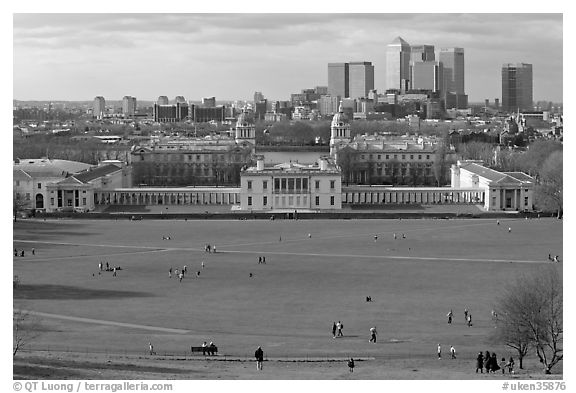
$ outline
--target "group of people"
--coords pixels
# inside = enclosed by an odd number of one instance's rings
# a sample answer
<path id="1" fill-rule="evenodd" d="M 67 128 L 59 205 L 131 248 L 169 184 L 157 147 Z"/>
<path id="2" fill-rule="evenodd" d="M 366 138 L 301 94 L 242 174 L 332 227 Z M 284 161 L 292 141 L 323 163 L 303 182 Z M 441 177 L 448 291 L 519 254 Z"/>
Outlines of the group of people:
<path id="1" fill-rule="evenodd" d="M 338 323 L 334 322 L 333 325 L 332 330 L 333 338 L 340 337 L 344 336 L 343 335 L 342 329 L 343 331 L 343 325 L 340 320 Z"/>
<path id="2" fill-rule="evenodd" d="M 466 322 L 468 327 L 471 327 L 472 325 L 472 317 L 470 312 L 466 309 L 464 311 L 465 322 Z M 451 309 L 447 315 L 446 315 L 448 319 L 448 324 L 452 324 L 453 318 L 453 312 Z"/>
<path id="3" fill-rule="evenodd" d="M 172 278 L 172 274 L 174 273 L 175 277 L 179 279 L 180 283 L 186 274 L 187 276 L 188 270 L 187 265 L 184 265 L 182 269 L 180 270 L 177 268 L 173 270 L 171 266 L 169 269 L 169 278 Z M 196 274 L 197 277 L 200 277 L 201 273 L 200 271 L 197 271 Z M 205 267 L 204 262 L 202 262 L 202 269 Z"/>
<path id="4" fill-rule="evenodd" d="M 23 250 L 19 251 L 16 249 L 14 249 L 14 256 L 17 257 L 17 256 L 24 257 L 25 255 L 25 251 Z M 35 250 L 33 247 L 31 250 L 32 255 L 35 255 Z"/>
<path id="5" fill-rule="evenodd" d="M 114 277 L 118 276 L 117 275 L 117 271 L 121 270 L 123 269 L 119 266 L 115 266 L 117 267 L 110 266 L 109 262 L 105 262 L 106 267 L 104 269 L 104 264 L 101 262 L 99 262 L 98 265 L 98 270 L 99 270 L 98 274 L 100 275 L 102 271 L 112 272 Z"/>
<path id="6" fill-rule="evenodd" d="M 549 255 L 548 253 L 548 260 L 554 262 L 560 262 L 559 256 L 557 255 L 556 254 L 553 258 L 550 253 Z"/>
<path id="7" fill-rule="evenodd" d="M 456 351 L 453 345 L 450 346 L 450 351 L 451 359 L 456 359 Z M 440 361 L 442 354 L 442 348 L 440 342 L 437 347 L 437 352 L 438 358 Z"/>
<path id="8" fill-rule="evenodd" d="M 214 356 L 216 351 L 216 347 L 213 342 L 210 342 L 210 344 L 207 344 L 205 340 L 202 345 L 202 349 L 203 355 L 207 355 Z"/>
<path id="9" fill-rule="evenodd" d="M 208 253 L 216 253 L 216 246 L 208 244 L 205 244 L 204 251 Z"/>
<path id="10" fill-rule="evenodd" d="M 258 259 L 258 264 L 266 264 L 266 257 L 264 256 L 259 256 Z"/>
<path id="11" fill-rule="evenodd" d="M 477 374 L 479 369 L 482 374 L 484 369 L 488 373 L 494 373 L 501 369 L 503 375 L 507 369 L 509 374 L 514 374 L 514 361 L 513 357 L 509 357 L 508 363 L 504 356 L 499 363 L 495 353 L 490 354 L 487 350 L 484 355 L 481 351 L 478 353 L 476 361 L 476 372 Z"/>

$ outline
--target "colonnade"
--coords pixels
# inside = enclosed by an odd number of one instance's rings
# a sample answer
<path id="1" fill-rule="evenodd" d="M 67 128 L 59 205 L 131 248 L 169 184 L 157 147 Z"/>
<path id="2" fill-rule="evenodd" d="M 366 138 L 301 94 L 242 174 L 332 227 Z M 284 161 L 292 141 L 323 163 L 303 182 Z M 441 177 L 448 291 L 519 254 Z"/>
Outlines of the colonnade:
<path id="1" fill-rule="evenodd" d="M 484 204 L 485 196 L 485 191 L 481 189 L 463 189 L 441 188 L 404 188 L 372 189 L 364 187 L 360 188 L 354 187 L 343 187 L 342 194 L 342 203 L 355 204 L 399 204 L 408 203 L 431 204 L 449 204 L 453 203 L 462 204 Z"/>

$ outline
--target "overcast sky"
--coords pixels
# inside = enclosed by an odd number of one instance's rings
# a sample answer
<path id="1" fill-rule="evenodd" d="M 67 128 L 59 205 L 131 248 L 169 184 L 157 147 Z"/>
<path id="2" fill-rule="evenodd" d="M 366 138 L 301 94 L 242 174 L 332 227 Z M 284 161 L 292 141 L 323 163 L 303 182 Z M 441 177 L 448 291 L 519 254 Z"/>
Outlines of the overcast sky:
<path id="1" fill-rule="evenodd" d="M 125 95 L 134 95 L 140 100 L 155 100 L 161 94 L 173 99 L 178 94 L 192 101 L 215 95 L 218 100 L 252 99 L 255 91 L 260 91 L 269 99 L 284 100 L 304 88 L 327 85 L 327 62 L 370 61 L 375 65 L 375 87 L 382 93 L 385 88 L 385 46 L 399 35 L 410 44 L 431 44 L 438 50 L 442 47 L 462 47 L 465 51 L 465 88 L 471 102 L 501 97 L 501 67 L 503 63 L 533 63 L 534 85 L 534 100 L 562 101 L 563 14 L 275 14 L 13 14 L 13 98 L 20 100 L 90 100 L 100 94 L 108 100 L 119 100 Z"/>

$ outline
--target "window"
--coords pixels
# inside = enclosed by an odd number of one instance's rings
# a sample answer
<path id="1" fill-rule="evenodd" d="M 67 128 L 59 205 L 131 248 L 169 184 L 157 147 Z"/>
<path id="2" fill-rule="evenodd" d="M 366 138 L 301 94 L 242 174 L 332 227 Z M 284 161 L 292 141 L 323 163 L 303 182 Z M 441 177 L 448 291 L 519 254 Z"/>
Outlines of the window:
<path id="1" fill-rule="evenodd" d="M 321 197 L 317 196 L 315 198 L 315 205 L 318 206 L 320 205 L 320 198 Z"/>
<path id="2" fill-rule="evenodd" d="M 397 159 L 397 155 L 395 153 L 393 157 L 395 159 Z"/>
<path id="3" fill-rule="evenodd" d="M 320 187 L 320 182 L 319 180 L 315 180 L 315 189 L 319 189 Z"/>
<path id="4" fill-rule="evenodd" d="M 26 200 L 30 200 L 30 193 L 26 193 L 26 197 L 25 195 Z"/>
<path id="5" fill-rule="evenodd" d="M 274 181 L 274 188 L 275 190 L 279 190 L 280 188 L 280 180 L 279 178 L 275 178 Z"/>
<path id="6" fill-rule="evenodd" d="M 253 181 L 249 180 L 247 182 L 247 189 L 250 190 L 252 189 L 252 182 Z"/>
<path id="7" fill-rule="evenodd" d="M 308 180 L 307 178 L 303 178 L 302 181 L 302 188 L 303 190 L 307 190 L 308 188 Z"/>
<path id="8" fill-rule="evenodd" d="M 250 196 L 248 196 L 247 202 L 248 206 L 252 206 L 252 197 Z"/>
<path id="9" fill-rule="evenodd" d="M 73 203 L 72 199 L 68 199 L 67 201 L 67 205 L 68 207 L 72 207 L 72 201 Z"/>
<path id="10" fill-rule="evenodd" d="M 268 181 L 263 181 L 263 190 L 267 190 L 267 185 Z"/>
<path id="11" fill-rule="evenodd" d="M 428 159 L 430 159 L 430 155 L 426 155 L 426 159 L 430 160 Z"/>
<path id="12" fill-rule="evenodd" d="M 385 157 L 386 159 L 387 161 L 389 159 L 389 155 L 387 153 Z"/>
<path id="13" fill-rule="evenodd" d="M 200 161 L 200 155 L 196 155 L 196 161 Z"/>
<path id="14" fill-rule="evenodd" d="M 405 155 L 403 153 L 402 155 L 402 159 L 404 160 L 405 159 Z"/>
<path id="15" fill-rule="evenodd" d="M 524 197 L 524 205 L 527 206 L 528 206 L 528 197 Z"/>
<path id="16" fill-rule="evenodd" d="M 525 193 L 528 193 L 528 189 L 525 189 Z"/>
<path id="17" fill-rule="evenodd" d="M 86 198 L 82 198 L 82 205 L 86 205 Z"/>
<path id="18" fill-rule="evenodd" d="M 37 188 L 40 189 L 41 189 L 41 183 L 37 183 Z"/>
<path id="19" fill-rule="evenodd" d="M 87 192 L 84 190 L 81 192 L 84 194 Z"/>
<path id="20" fill-rule="evenodd" d="M 379 160 L 381 160 L 381 155 L 378 155 L 377 158 Z"/>
<path id="21" fill-rule="evenodd" d="M 267 206 L 267 196 L 263 196 L 263 206 Z"/>
<path id="22" fill-rule="evenodd" d="M 365 158 L 364 154 L 361 155 L 361 160 L 364 160 Z"/>
<path id="23" fill-rule="evenodd" d="M 330 199 L 330 205 L 333 206 L 334 206 L 334 196 L 331 196 Z"/>
<path id="24" fill-rule="evenodd" d="M 53 205 L 54 205 L 54 198 L 50 198 L 50 204 Z"/>
<path id="25" fill-rule="evenodd" d="M 422 159 L 422 155 L 418 155 L 418 159 L 421 160 Z"/>
<path id="26" fill-rule="evenodd" d="M 411 154 L 410 157 L 411 161 L 412 160 L 414 159 L 414 155 Z"/>
<path id="27" fill-rule="evenodd" d="M 372 160 L 373 156 L 372 154 L 369 154 L 369 160 Z"/>
<path id="28" fill-rule="evenodd" d="M 18 180 L 16 180 L 16 186 L 20 186 L 20 181 Z"/>
<path id="29" fill-rule="evenodd" d="M 331 180 L 330 183 L 330 188 L 332 191 L 335 187 L 335 180 Z"/>

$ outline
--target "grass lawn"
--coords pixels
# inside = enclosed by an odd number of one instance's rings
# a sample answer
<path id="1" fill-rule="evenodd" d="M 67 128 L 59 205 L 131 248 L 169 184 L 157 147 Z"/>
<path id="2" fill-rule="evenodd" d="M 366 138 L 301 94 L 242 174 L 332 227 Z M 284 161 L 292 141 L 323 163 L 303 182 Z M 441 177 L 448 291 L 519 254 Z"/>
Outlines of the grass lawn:
<path id="1" fill-rule="evenodd" d="M 183 376 L 175 371 L 175 378 L 261 378 L 251 362 L 255 348 L 261 345 L 270 361 L 265 378 L 280 379 L 329 379 L 350 378 L 345 362 L 327 362 L 351 357 L 366 359 L 352 376 L 367 379 L 449 379 L 478 378 L 473 372 L 476 353 L 487 350 L 508 357 L 516 354 L 487 340 L 494 326 L 490 316 L 501 290 L 515 278 L 542 268 L 562 268 L 547 261 L 548 253 L 562 257 L 562 220 L 546 219 L 490 220 L 306 220 L 288 221 L 148 220 L 138 221 L 76 220 L 20 221 L 14 224 L 14 248 L 27 251 L 25 257 L 14 257 L 14 272 L 22 282 L 14 294 L 14 306 L 37 312 L 43 333 L 30 346 L 37 350 L 82 352 L 91 356 L 124 356 L 134 362 L 149 361 L 148 344 L 150 340 L 164 363 L 179 367 L 173 356 L 187 355 L 190 366 L 199 373 Z M 201 361 L 187 353 L 191 345 L 197 346 L 212 341 L 219 347 L 219 359 L 225 356 L 238 362 Z M 98 262 L 122 267 L 114 278 L 111 272 L 98 272 Z M 332 338 L 332 323 L 340 320 L 344 325 L 343 338 Z M 186 265 L 189 272 L 181 282 L 168 271 Z M 370 326 L 378 326 L 378 343 L 368 342 Z M 539 372 L 536 359 L 526 359 L 528 371 Z M 463 312 L 466 307 L 472 315 L 473 327 L 466 326 Z M 438 342 L 446 353 L 440 362 L 435 355 Z M 217 246 L 217 253 L 204 253 L 205 243 Z M 458 360 L 449 359 L 450 344 L 456 348 Z M 326 360 L 322 362 L 294 363 L 281 360 L 306 360 Z M 454 322 L 448 326 L 446 313 L 454 311 Z M 125 374 L 154 379 L 156 374 Z M 266 256 L 266 264 L 258 264 L 258 256 Z M 554 372 L 563 371 L 561 363 Z"/>

